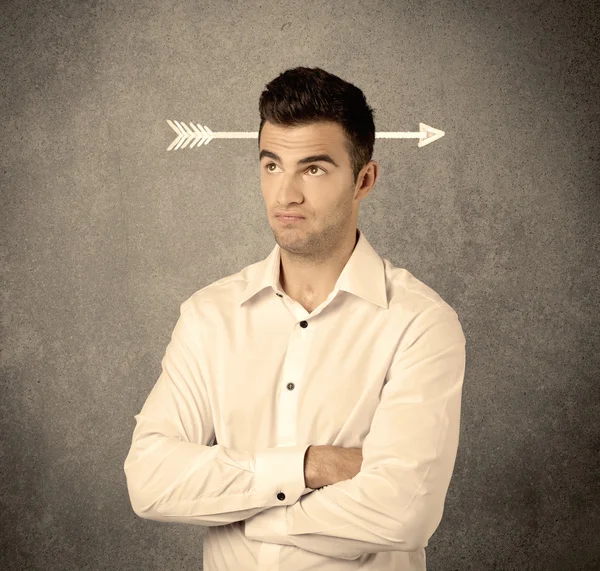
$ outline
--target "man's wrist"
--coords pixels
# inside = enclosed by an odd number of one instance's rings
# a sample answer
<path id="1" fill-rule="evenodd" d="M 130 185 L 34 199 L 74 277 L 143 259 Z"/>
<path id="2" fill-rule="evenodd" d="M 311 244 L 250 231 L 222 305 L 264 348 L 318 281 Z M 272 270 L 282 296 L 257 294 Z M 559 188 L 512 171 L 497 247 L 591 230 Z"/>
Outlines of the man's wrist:
<path id="1" fill-rule="evenodd" d="M 334 447 L 326 445 L 314 446 L 312 445 L 307 448 L 304 465 L 305 473 L 305 486 L 312 489 L 318 489 L 335 482 L 332 478 L 333 472 L 333 462 L 336 456 L 331 453 Z"/>
<path id="2" fill-rule="evenodd" d="M 304 467 L 305 487 L 315 489 L 315 481 L 317 477 L 315 466 L 314 455 L 314 448 L 311 444 L 307 449 L 304 459 Z"/>

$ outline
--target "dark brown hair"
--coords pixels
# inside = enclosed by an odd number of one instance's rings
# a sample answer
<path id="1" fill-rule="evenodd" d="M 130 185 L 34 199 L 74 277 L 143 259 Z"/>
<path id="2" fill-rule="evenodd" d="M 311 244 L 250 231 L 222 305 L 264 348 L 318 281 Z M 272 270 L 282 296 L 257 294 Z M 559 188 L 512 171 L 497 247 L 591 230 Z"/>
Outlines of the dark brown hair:
<path id="1" fill-rule="evenodd" d="M 375 137 L 374 110 L 369 106 L 361 89 L 320 68 L 295 67 L 284 72 L 267 84 L 259 99 L 260 126 L 258 133 L 258 140 L 260 148 L 260 136 L 265 120 L 277 125 L 292 126 L 299 126 L 322 121 L 331 121 L 340 124 L 346 135 L 346 146 L 356 183 L 359 172 L 372 158 Z"/>

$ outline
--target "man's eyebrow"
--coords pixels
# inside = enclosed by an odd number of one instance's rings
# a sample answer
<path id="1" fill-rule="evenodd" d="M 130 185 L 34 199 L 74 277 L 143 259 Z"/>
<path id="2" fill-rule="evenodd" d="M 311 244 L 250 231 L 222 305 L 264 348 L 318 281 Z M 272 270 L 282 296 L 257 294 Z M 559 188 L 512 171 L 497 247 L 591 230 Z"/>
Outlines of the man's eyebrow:
<path id="1" fill-rule="evenodd" d="M 337 163 L 332 159 L 330 155 L 326 154 L 319 154 L 306 157 L 298 160 L 297 164 L 299 165 L 321 161 L 330 163 L 337 167 L 338 167 Z M 280 162 L 282 162 L 280 157 L 276 154 L 270 151 L 262 149 L 259 155 L 259 160 L 261 160 L 265 157 L 268 157 Z"/>

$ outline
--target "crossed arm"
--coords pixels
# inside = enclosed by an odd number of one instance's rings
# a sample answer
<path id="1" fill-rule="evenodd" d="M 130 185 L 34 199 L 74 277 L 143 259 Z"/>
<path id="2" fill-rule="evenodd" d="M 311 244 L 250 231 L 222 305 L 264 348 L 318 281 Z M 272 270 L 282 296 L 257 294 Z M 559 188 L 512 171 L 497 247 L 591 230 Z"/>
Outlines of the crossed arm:
<path id="1" fill-rule="evenodd" d="M 362 448 L 348 448 L 327 445 L 321 446 L 311 446 L 307 450 L 304 461 L 304 471 L 305 483 L 308 488 L 314 489 L 318 489 L 347 479 L 351 479 L 359 473 L 363 458 L 362 453 Z"/>
<path id="2" fill-rule="evenodd" d="M 362 458 L 356 473 L 357 459 L 349 448 L 309 446 L 278 447 L 254 453 L 196 443 L 210 441 L 214 435 L 207 394 L 194 357 L 202 348 L 194 345 L 199 336 L 190 331 L 190 315 L 182 305 L 182 315 L 175 328 L 163 362 L 163 372 L 139 414 L 130 452 L 124 464 L 133 510 L 142 518 L 210 526 L 245 520 L 245 534 L 249 539 L 294 546 L 323 555 L 354 560 L 363 554 L 384 551 L 412 551 L 424 546 L 439 524 L 455 460 L 458 443 L 461 393 L 465 366 L 465 339 L 454 311 L 440 307 L 423 312 L 414 319 L 411 339 L 406 339 L 391 367 L 368 433 L 362 445 Z M 276 498 L 279 490 L 285 490 L 285 501 Z"/>
<path id="3" fill-rule="evenodd" d="M 363 443 L 362 458 L 358 473 L 344 476 L 325 486 L 299 498 L 293 505 L 271 507 L 245 520 L 245 536 L 250 539 L 285 545 L 291 545 L 323 555 L 345 559 L 355 559 L 366 553 L 385 551 L 412 551 L 426 546 L 441 521 L 446 495 L 453 471 L 458 445 L 462 388 L 466 363 L 465 338 L 456 314 L 446 308 L 435 308 L 420 314 L 415 321 L 416 331 L 413 339 L 404 346 L 392 364 L 368 433 Z M 334 458 L 344 449 L 333 450 Z"/>

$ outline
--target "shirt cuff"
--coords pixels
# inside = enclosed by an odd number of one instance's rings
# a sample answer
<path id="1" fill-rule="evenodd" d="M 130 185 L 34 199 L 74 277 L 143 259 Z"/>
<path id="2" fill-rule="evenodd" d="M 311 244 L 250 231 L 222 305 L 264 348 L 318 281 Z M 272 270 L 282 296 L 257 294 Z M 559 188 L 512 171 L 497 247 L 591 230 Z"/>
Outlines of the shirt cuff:
<path id="1" fill-rule="evenodd" d="M 271 448 L 255 453 L 254 482 L 254 487 L 260 497 L 265 497 L 267 504 L 274 506 L 285 506 L 294 504 L 306 490 L 304 474 L 304 459 L 306 451 L 311 444 Z"/>

